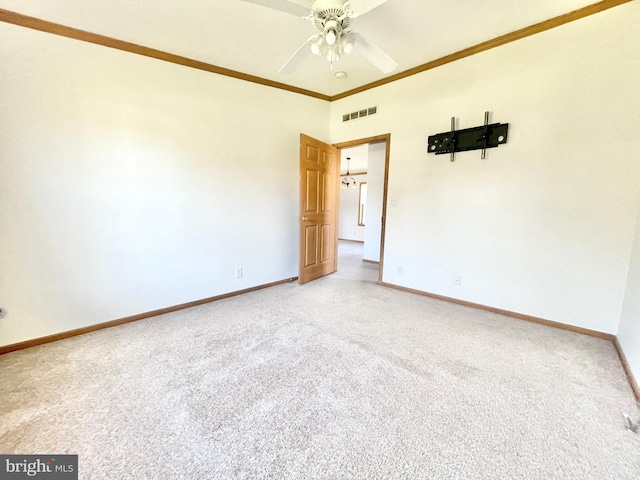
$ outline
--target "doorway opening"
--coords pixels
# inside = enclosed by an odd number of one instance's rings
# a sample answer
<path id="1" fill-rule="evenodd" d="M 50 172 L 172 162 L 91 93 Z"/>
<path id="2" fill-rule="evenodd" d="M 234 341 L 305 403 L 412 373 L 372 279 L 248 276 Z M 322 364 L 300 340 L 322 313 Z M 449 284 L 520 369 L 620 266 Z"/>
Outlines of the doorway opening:
<path id="1" fill-rule="evenodd" d="M 362 243 L 362 262 L 378 265 L 378 283 L 382 282 L 383 270 L 388 176 L 389 167 L 390 134 L 382 135 L 334 144 L 340 155 L 340 174 L 345 175 L 349 164 L 349 173 L 356 181 L 356 185 L 340 190 L 340 199 L 338 235 L 342 251 L 358 250 L 356 247 L 350 248 L 346 244 L 350 242 Z"/>

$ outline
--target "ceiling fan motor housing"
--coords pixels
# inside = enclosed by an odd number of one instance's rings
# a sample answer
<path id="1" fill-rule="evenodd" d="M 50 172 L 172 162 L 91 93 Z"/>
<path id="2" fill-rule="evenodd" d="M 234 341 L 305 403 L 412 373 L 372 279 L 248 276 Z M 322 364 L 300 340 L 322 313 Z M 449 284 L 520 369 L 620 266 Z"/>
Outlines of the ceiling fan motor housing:
<path id="1" fill-rule="evenodd" d="M 341 28 L 344 29 L 348 27 L 351 23 L 350 13 L 349 9 L 344 7 L 347 2 L 340 0 L 316 0 L 312 7 L 313 13 L 313 22 L 318 30 L 324 31 L 327 22 L 333 20 L 337 21 Z"/>

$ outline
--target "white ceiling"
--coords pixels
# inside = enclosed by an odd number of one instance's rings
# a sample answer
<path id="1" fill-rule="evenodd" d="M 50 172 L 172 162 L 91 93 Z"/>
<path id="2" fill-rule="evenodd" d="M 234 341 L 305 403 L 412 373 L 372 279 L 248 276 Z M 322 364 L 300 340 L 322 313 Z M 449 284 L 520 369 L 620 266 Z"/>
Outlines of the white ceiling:
<path id="1" fill-rule="evenodd" d="M 0 8 L 153 48 L 327 95 L 335 95 L 383 78 L 384 75 L 355 52 L 341 59 L 332 72 L 326 60 L 310 54 L 297 73 L 286 76 L 278 74 L 277 70 L 308 37 L 316 32 L 310 22 L 289 14 L 238 0 L 0 0 Z M 351 28 L 379 46 L 399 63 L 397 73 L 499 36 L 596 2 L 591 0 L 389 0 L 387 2 L 353 21 Z M 348 78 L 344 80 L 334 78 L 333 73 L 339 70 L 347 72 Z M 297 3 L 310 5 L 313 0 L 293 0 Z"/>

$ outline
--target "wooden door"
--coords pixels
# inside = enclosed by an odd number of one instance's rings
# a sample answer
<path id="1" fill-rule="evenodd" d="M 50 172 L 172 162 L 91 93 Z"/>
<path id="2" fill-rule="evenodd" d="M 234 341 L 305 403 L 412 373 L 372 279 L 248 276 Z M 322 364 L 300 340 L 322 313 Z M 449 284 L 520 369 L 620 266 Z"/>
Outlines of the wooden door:
<path id="1" fill-rule="evenodd" d="M 337 271 L 337 245 L 339 160 L 338 149 L 301 133 L 300 138 L 300 180 L 299 281 L 302 284 Z"/>

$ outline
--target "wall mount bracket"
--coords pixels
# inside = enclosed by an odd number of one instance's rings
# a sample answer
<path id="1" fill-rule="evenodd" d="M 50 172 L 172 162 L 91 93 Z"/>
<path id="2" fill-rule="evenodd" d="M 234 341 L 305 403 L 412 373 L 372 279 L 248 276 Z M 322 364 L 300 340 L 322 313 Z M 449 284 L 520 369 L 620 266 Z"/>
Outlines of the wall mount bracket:
<path id="1" fill-rule="evenodd" d="M 451 131 L 428 136 L 428 142 L 427 151 L 436 155 L 449 154 L 451 163 L 455 160 L 455 152 L 482 149 L 481 159 L 486 159 L 486 149 L 498 147 L 501 144 L 507 143 L 508 129 L 509 124 L 499 124 L 501 123 L 488 124 L 489 112 L 487 111 L 484 118 L 484 125 L 467 129 L 455 130 L 455 117 L 451 117 Z"/>

